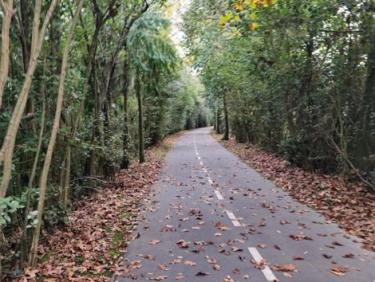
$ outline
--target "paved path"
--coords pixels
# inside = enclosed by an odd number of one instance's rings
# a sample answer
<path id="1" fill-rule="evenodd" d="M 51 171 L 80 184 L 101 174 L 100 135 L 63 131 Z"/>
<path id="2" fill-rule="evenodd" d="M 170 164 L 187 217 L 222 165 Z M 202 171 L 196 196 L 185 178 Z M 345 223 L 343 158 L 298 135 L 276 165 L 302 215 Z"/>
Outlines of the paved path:
<path id="1" fill-rule="evenodd" d="M 303 282 L 330 281 L 371 282 L 375 281 L 375 255 L 362 249 L 356 238 L 347 235 L 333 223 L 329 223 L 318 213 L 300 204 L 225 149 L 209 135 L 209 129 L 200 129 L 191 131 L 182 136 L 167 156 L 167 161 L 160 180 L 154 187 L 153 204 L 145 212 L 138 229 L 139 238 L 130 243 L 125 259 L 127 265 L 131 265 L 135 269 L 123 277 L 117 278 L 118 281 L 243 281 L 299 281 Z M 331 269 L 339 266 L 346 267 L 350 270 L 341 277 L 339 268 L 336 276 Z M 275 270 L 278 264 L 284 272 Z M 295 265 L 295 271 L 289 272 L 285 270 L 292 270 Z"/>

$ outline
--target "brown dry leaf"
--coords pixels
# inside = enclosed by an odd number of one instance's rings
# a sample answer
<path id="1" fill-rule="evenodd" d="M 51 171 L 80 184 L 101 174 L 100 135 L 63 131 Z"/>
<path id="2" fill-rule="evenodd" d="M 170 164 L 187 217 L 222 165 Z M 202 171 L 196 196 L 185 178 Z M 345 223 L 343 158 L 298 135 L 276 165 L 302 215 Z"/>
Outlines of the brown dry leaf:
<path id="1" fill-rule="evenodd" d="M 274 248 L 278 250 L 282 250 L 281 249 L 278 245 L 274 245 Z"/>
<path id="2" fill-rule="evenodd" d="M 177 242 L 176 243 L 179 247 L 180 248 L 184 248 L 182 249 L 189 248 L 190 242 L 184 240 L 180 240 Z"/>
<path id="3" fill-rule="evenodd" d="M 162 241 L 158 240 L 152 240 L 148 243 L 151 245 L 156 245 L 160 243 Z"/>
<path id="4" fill-rule="evenodd" d="M 218 222 L 215 224 L 215 228 L 216 228 L 222 231 L 226 231 L 230 229 L 224 224 L 220 222 Z"/>
<path id="5" fill-rule="evenodd" d="M 195 276 L 206 276 L 210 274 L 208 272 L 204 272 L 200 271 L 196 273 Z"/>
<path id="6" fill-rule="evenodd" d="M 181 280 L 185 278 L 183 274 L 184 273 L 177 273 L 175 277 L 176 280 Z"/>
<path id="7" fill-rule="evenodd" d="M 221 268 L 220 265 L 217 264 L 213 264 L 212 267 L 214 270 L 219 271 L 220 271 Z"/>
<path id="8" fill-rule="evenodd" d="M 339 246 L 343 246 L 343 244 L 337 241 L 333 241 L 332 244 L 332 245 Z"/>
<path id="9" fill-rule="evenodd" d="M 335 266 L 331 268 L 331 273 L 332 273 L 338 276 L 342 276 L 346 275 L 347 272 L 349 272 L 349 268 L 341 266 Z"/>
<path id="10" fill-rule="evenodd" d="M 160 231 L 161 232 L 173 232 L 177 230 L 171 225 L 167 225 L 163 227 L 162 227 Z"/>
<path id="11" fill-rule="evenodd" d="M 167 279 L 168 277 L 164 275 L 162 275 L 152 278 L 151 279 L 151 280 L 158 281 L 162 281 Z"/>
<path id="12" fill-rule="evenodd" d="M 276 264 L 272 266 L 272 269 L 276 271 L 283 272 L 295 272 L 296 270 L 296 265 L 292 264 Z"/>
<path id="13" fill-rule="evenodd" d="M 312 238 L 306 235 L 302 234 L 299 234 L 295 235 L 290 235 L 290 239 L 291 238 L 296 241 L 307 240 L 313 240 Z"/>
<path id="14" fill-rule="evenodd" d="M 352 253 L 348 253 L 343 256 L 345 258 L 353 258 L 356 256 Z"/>
<path id="15" fill-rule="evenodd" d="M 176 258 L 178 259 L 174 259 L 169 263 L 172 264 L 178 264 L 182 263 L 182 259 Z"/>
<path id="16" fill-rule="evenodd" d="M 235 246 L 234 246 L 231 248 L 233 252 L 243 252 L 243 249 Z"/>
<path id="17" fill-rule="evenodd" d="M 167 265 L 163 264 L 159 264 L 159 266 L 158 266 L 160 270 L 167 271 L 168 269 Z"/>
<path id="18" fill-rule="evenodd" d="M 190 260 L 187 260 L 183 263 L 186 265 L 191 266 L 195 266 L 198 265 L 194 262 Z"/>
<path id="19" fill-rule="evenodd" d="M 298 261 L 303 260 L 304 260 L 304 258 L 299 256 L 294 256 L 293 259 L 294 260 Z"/>
<path id="20" fill-rule="evenodd" d="M 143 258 L 149 260 L 155 260 L 155 256 L 148 254 L 149 255 L 144 255 Z"/>
<path id="21" fill-rule="evenodd" d="M 30 279 L 32 279 L 36 277 L 36 274 L 40 271 L 37 269 L 27 268 L 25 271 L 25 276 Z"/>
<path id="22" fill-rule="evenodd" d="M 258 262 L 252 259 L 251 262 L 254 264 L 255 268 L 262 270 L 265 268 L 266 264 L 265 260 L 263 258 L 262 260 Z"/>

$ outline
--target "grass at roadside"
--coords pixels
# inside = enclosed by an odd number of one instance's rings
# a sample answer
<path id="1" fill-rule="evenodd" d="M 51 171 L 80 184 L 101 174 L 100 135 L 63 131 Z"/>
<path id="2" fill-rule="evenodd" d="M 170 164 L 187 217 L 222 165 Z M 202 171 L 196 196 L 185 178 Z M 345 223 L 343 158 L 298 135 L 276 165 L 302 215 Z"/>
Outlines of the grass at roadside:
<path id="1" fill-rule="evenodd" d="M 166 155 L 171 148 L 172 148 L 179 137 L 183 135 L 185 131 L 181 131 L 172 135 L 170 135 L 164 138 L 164 140 L 146 152 L 146 155 L 157 160 L 162 161 L 164 160 Z"/>

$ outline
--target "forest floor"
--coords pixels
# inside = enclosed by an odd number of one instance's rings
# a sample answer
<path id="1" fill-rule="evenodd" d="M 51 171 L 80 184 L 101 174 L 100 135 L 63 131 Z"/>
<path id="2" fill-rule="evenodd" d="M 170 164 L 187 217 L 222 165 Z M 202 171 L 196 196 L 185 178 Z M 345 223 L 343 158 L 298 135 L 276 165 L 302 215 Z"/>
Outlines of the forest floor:
<path id="1" fill-rule="evenodd" d="M 40 262 L 35 269 L 26 269 L 24 276 L 19 281 L 32 281 L 36 280 L 51 281 L 109 281 L 117 269 L 128 241 L 133 240 L 136 221 L 143 204 L 148 201 L 150 194 L 150 188 L 157 179 L 163 163 L 164 157 L 175 141 L 183 133 L 178 133 L 165 138 L 163 142 L 146 151 L 146 162 L 142 164 L 134 161 L 128 170 L 123 170 L 116 175 L 113 180 L 96 189 L 95 193 L 75 203 L 72 211 L 69 215 L 69 224 L 63 228 L 57 230 L 51 234 L 45 234 L 39 250 Z"/>
<path id="2" fill-rule="evenodd" d="M 212 134 L 216 139 L 229 150 L 238 156 L 246 163 L 260 173 L 266 178 L 273 181 L 276 185 L 289 193 L 290 195 L 301 203 L 309 206 L 320 212 L 329 220 L 336 223 L 350 234 L 357 236 L 362 239 L 364 248 L 371 251 L 375 251 L 375 193 L 369 190 L 366 186 L 361 183 L 350 183 L 341 177 L 333 175 L 328 175 L 317 172 L 307 171 L 289 164 L 289 162 L 280 157 L 275 154 L 267 152 L 251 145 L 238 143 L 232 138 L 228 141 L 221 140 L 222 135 Z"/>

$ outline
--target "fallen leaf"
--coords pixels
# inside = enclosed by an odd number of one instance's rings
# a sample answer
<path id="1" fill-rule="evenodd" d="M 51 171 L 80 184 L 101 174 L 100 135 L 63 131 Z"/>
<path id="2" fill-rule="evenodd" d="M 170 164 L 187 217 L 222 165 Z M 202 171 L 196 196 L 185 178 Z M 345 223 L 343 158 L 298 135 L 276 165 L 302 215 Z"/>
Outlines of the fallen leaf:
<path id="1" fill-rule="evenodd" d="M 276 264 L 272 266 L 272 269 L 276 271 L 283 272 L 295 272 L 296 270 L 296 266 L 293 264 Z"/>
<path id="2" fill-rule="evenodd" d="M 184 240 L 179 240 L 176 244 L 180 247 L 178 248 L 182 248 L 184 249 L 189 247 L 190 242 L 188 242 Z"/>
<path id="3" fill-rule="evenodd" d="M 338 276 L 343 276 L 347 274 L 345 273 L 349 272 L 349 269 L 347 267 L 339 266 L 335 266 L 331 268 L 331 273 L 332 273 Z"/>
<path id="4" fill-rule="evenodd" d="M 204 272 L 200 271 L 196 273 L 195 276 L 206 276 L 210 274 L 208 272 Z"/>
<path id="5" fill-rule="evenodd" d="M 151 279 L 151 280 L 158 281 L 162 281 L 167 279 L 169 277 L 162 275 L 152 278 Z"/>
<path id="6" fill-rule="evenodd" d="M 190 260 L 186 260 L 184 263 L 184 264 L 189 266 L 193 266 L 198 265 L 196 263 Z"/>
<path id="7" fill-rule="evenodd" d="M 312 238 L 306 235 L 302 234 L 297 234 L 299 235 L 290 235 L 290 239 L 291 238 L 296 241 L 307 240 L 313 240 Z"/>
<path id="8" fill-rule="evenodd" d="M 184 273 L 177 273 L 175 277 L 176 280 L 181 280 L 185 278 L 183 274 Z"/>
<path id="9" fill-rule="evenodd" d="M 220 265 L 216 264 L 213 264 L 212 266 L 214 270 L 219 271 L 220 271 L 221 268 Z"/>
<path id="10" fill-rule="evenodd" d="M 222 231 L 226 231 L 230 229 L 224 224 L 220 222 L 218 222 L 215 224 L 215 228 L 216 228 Z"/>
<path id="11" fill-rule="evenodd" d="M 348 253 L 343 256 L 345 258 L 353 258 L 356 256 L 352 253 Z"/>
<path id="12" fill-rule="evenodd" d="M 156 245 L 160 243 L 162 241 L 158 240 L 152 240 L 148 243 L 151 245 Z"/>

